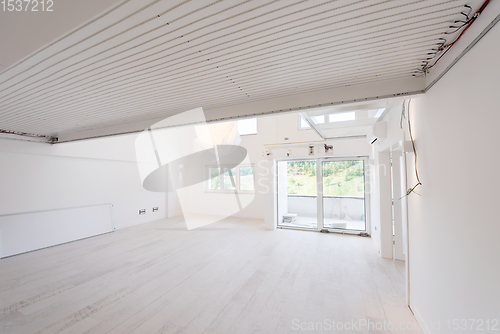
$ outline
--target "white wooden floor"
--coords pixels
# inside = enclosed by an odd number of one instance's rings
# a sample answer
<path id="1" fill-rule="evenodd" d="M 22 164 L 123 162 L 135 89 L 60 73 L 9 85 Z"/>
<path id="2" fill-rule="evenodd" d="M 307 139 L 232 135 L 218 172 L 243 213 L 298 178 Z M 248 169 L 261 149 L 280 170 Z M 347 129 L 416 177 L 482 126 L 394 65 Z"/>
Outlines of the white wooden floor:
<path id="1" fill-rule="evenodd" d="M 361 319 L 377 322 L 416 322 L 404 303 L 404 279 L 400 264 L 379 258 L 371 239 L 354 236 L 287 230 L 266 231 L 262 227 L 263 221 L 233 218 L 195 230 L 187 231 L 180 217 L 136 226 L 100 236 L 0 260 L 0 333 L 269 333 L 302 332 L 294 330 L 294 324 L 304 325 L 313 322 L 356 322 Z M 341 333 L 389 333 L 364 328 L 352 331 L 327 331 Z M 395 331 L 403 333 L 422 333 L 418 331 Z"/>

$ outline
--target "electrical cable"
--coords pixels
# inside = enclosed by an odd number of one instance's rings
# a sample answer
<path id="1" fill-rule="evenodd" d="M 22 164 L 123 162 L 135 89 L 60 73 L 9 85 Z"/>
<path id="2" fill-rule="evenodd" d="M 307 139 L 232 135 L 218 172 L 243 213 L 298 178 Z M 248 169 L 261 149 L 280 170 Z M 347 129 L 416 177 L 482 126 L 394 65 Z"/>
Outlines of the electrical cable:
<path id="1" fill-rule="evenodd" d="M 47 138 L 46 136 L 40 135 L 36 135 L 22 132 L 18 132 L 5 130 L 0 129 L 0 134 L 8 134 L 21 136 L 35 138 Z"/>
<path id="2" fill-rule="evenodd" d="M 422 184 L 419 177 L 417 165 L 417 160 L 418 158 L 414 140 L 412 133 L 410 112 L 410 108 L 411 98 L 408 102 L 407 113 L 408 126 L 409 134 L 411 140 L 414 156 L 414 164 L 415 174 L 417 182 L 413 187 L 408 189 L 406 196 L 407 196 L 414 192 L 415 189 Z"/>
<path id="3" fill-rule="evenodd" d="M 469 12 L 467 13 L 462 12 L 460 13 L 466 17 L 466 21 L 455 21 L 455 23 L 462 22 L 464 23 L 460 26 L 450 26 L 450 28 L 454 28 L 456 30 L 449 32 L 445 32 L 445 34 L 452 34 L 457 32 L 463 29 L 455 40 L 449 44 L 441 46 L 436 52 L 433 57 L 427 59 L 427 60 L 418 71 L 423 73 L 423 75 L 427 74 L 429 70 L 436 65 L 439 61 L 457 42 L 474 22 L 484 10 L 488 4 L 490 0 L 485 0 L 481 7 L 470 17 L 471 10 L 473 9 L 467 5 L 463 6 L 469 8 Z M 432 65 L 429 65 L 429 61 L 437 56 L 441 52 L 442 52 Z"/>
<path id="4" fill-rule="evenodd" d="M 405 112 L 405 106 L 406 100 L 404 100 L 402 106 L 402 110 L 400 122 L 400 127 L 402 130 L 403 126 L 403 119 L 406 117 Z"/>

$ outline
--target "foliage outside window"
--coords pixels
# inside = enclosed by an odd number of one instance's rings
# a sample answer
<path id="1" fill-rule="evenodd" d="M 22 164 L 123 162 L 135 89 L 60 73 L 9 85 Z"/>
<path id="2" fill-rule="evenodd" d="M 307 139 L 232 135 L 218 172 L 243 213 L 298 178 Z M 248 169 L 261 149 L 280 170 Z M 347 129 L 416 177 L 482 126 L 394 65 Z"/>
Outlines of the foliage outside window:
<path id="1" fill-rule="evenodd" d="M 212 190 L 216 190 L 220 189 L 220 175 L 219 168 L 210 167 L 208 170 L 209 174 L 209 189 Z"/>
<path id="2" fill-rule="evenodd" d="M 239 189 L 245 191 L 254 191 L 254 170 L 253 166 L 247 166 L 243 167 L 240 167 L 239 170 Z"/>
<path id="3" fill-rule="evenodd" d="M 233 168 L 223 168 L 223 188 L 226 190 L 234 190 L 236 187 L 236 169 L 235 167 Z"/>
<path id="4" fill-rule="evenodd" d="M 253 166 L 222 167 L 212 167 L 208 166 L 207 171 L 209 178 L 207 184 L 207 190 L 212 191 L 229 192 L 233 192 L 236 190 L 243 192 L 253 192 L 255 189 L 254 170 Z"/>
<path id="5" fill-rule="evenodd" d="M 323 196 L 364 196 L 364 166 L 362 160 L 350 160 L 346 161 L 328 161 L 323 163 Z M 291 161 L 287 163 L 287 190 L 288 194 L 308 195 L 317 196 L 316 160 L 310 160 L 308 161 Z"/>
<path id="6" fill-rule="evenodd" d="M 361 160 L 349 160 L 345 161 L 331 161 L 323 163 L 323 194 L 333 196 L 364 196 L 364 162 Z"/>

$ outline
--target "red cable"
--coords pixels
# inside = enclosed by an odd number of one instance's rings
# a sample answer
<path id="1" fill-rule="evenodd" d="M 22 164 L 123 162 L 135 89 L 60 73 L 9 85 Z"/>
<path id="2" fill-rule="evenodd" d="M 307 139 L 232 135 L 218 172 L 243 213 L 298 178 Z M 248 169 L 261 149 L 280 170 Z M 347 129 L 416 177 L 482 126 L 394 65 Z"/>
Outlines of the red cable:
<path id="1" fill-rule="evenodd" d="M 426 70 L 427 70 L 435 66 L 437 63 L 451 48 L 462 36 L 477 18 L 484 10 L 490 0 L 486 0 L 478 10 L 474 13 L 473 17 L 455 40 L 455 41 L 448 45 L 447 49 L 442 53 L 434 63 L 434 64 L 426 68 Z"/>

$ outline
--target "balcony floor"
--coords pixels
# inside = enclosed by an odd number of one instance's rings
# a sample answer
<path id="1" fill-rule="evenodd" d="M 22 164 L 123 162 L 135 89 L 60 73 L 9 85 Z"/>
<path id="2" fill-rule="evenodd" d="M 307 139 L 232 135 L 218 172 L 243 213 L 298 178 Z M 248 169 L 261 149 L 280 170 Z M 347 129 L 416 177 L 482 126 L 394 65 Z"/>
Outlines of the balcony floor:
<path id="1" fill-rule="evenodd" d="M 339 219 L 325 218 L 324 228 L 334 228 L 350 230 L 363 231 L 365 230 L 365 222 L 361 220 L 343 220 Z M 287 227 L 300 228 L 313 229 L 317 229 L 317 217 L 303 216 L 297 216 L 296 221 L 289 223 L 285 223 L 281 222 L 278 226 Z"/>

